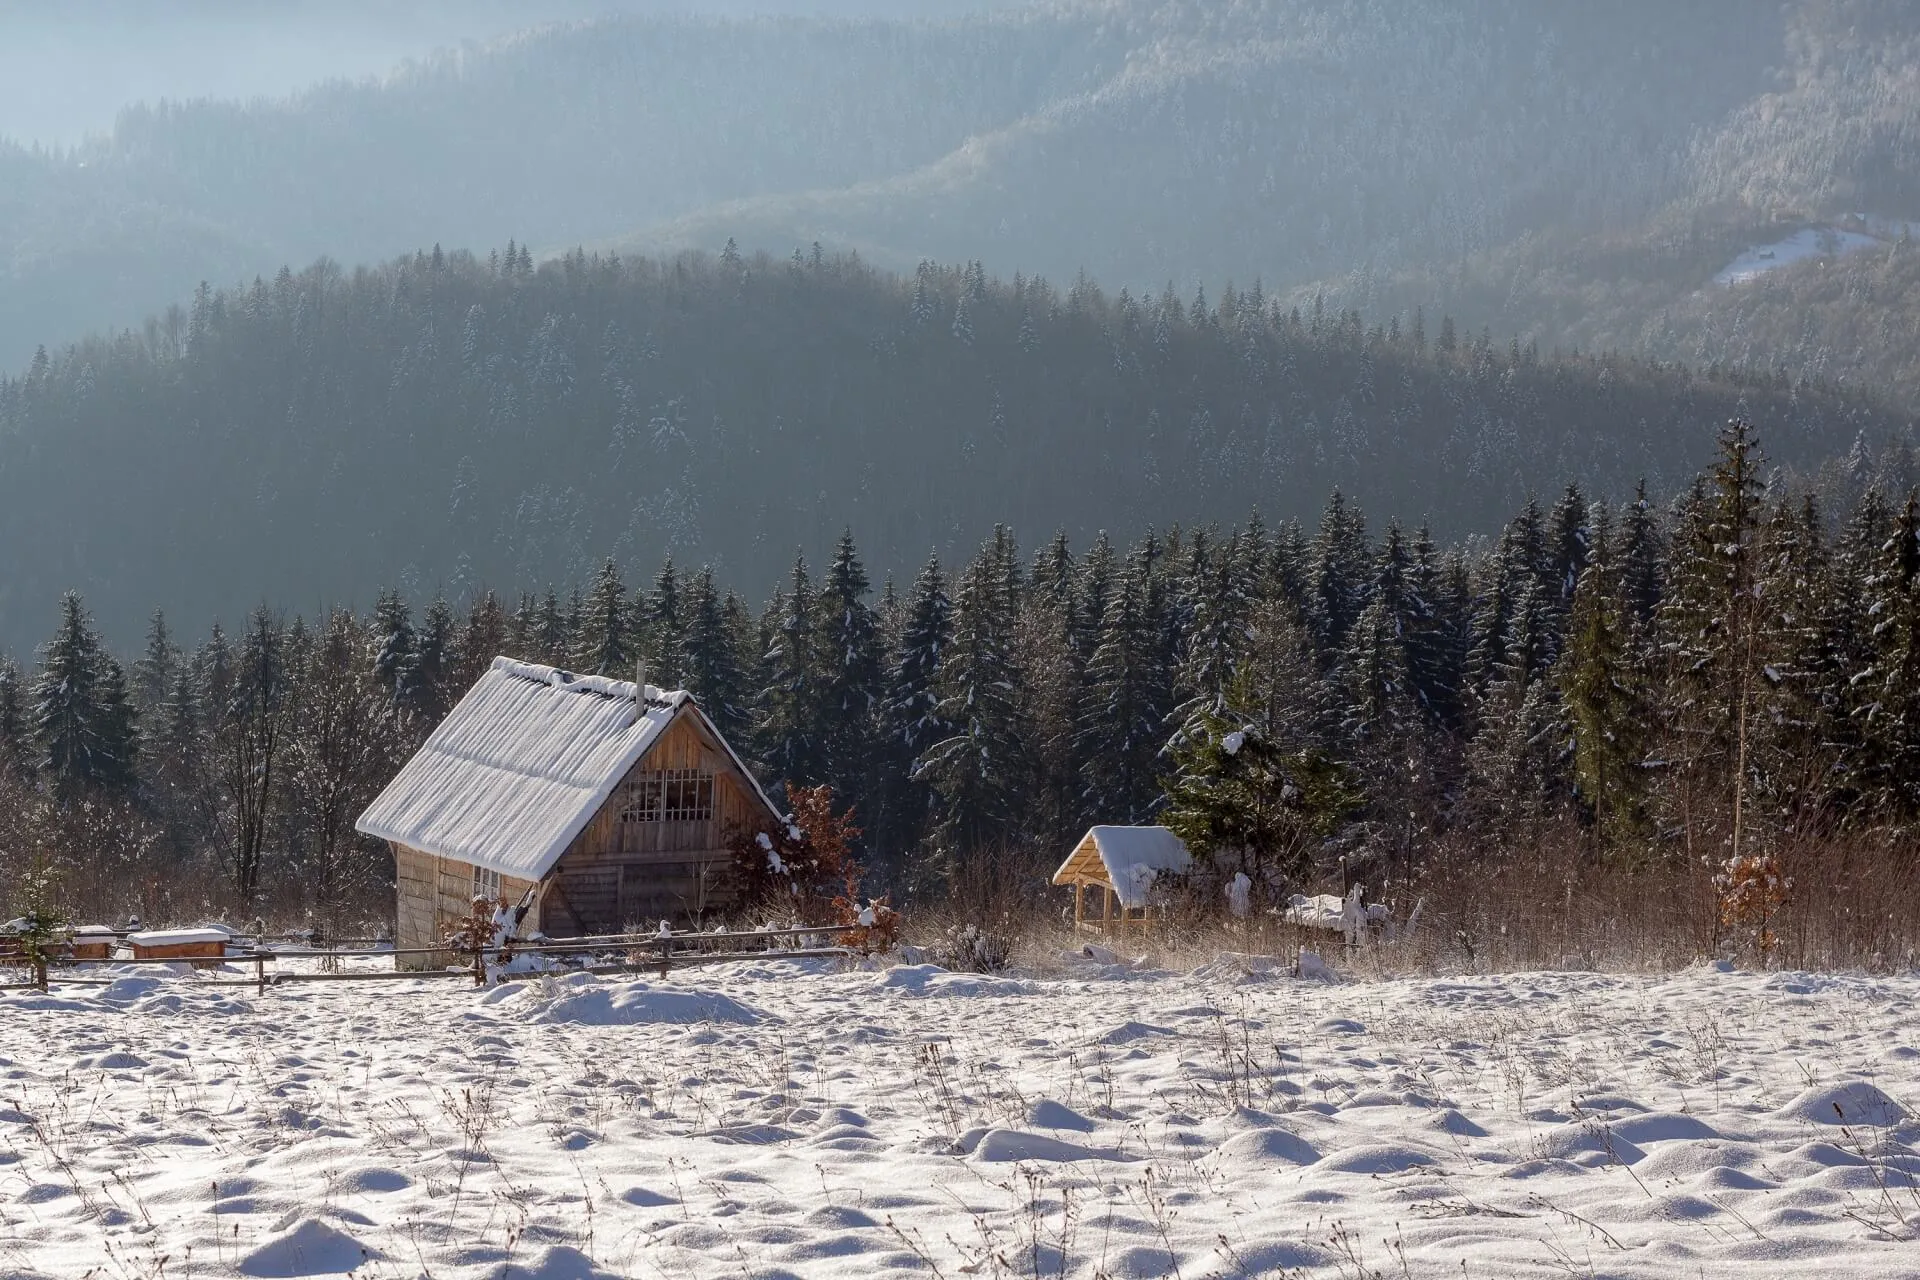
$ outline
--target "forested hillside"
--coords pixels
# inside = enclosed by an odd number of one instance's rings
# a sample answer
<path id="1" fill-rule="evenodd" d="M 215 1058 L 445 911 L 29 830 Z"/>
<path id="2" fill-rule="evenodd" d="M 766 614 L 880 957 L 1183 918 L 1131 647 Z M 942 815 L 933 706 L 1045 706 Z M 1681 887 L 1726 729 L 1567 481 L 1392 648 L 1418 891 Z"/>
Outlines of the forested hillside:
<path id="1" fill-rule="evenodd" d="M 220 285 L 324 254 L 345 262 L 379 261 L 415 243 L 470 247 L 515 239 L 545 254 L 581 242 L 651 252 L 737 243 L 781 255 L 817 241 L 893 268 L 972 257 L 1065 280 L 1083 268 L 1114 289 L 1262 281 L 1272 290 L 1330 278 L 1446 271 L 1536 237 L 1635 236 L 1675 222 L 1712 231 L 1850 210 L 1912 217 L 1916 96 L 1901 73 L 1918 8 L 1907 0 L 1798 0 L 1779 8 L 1716 0 L 1686 6 L 1478 0 L 1450 6 L 1371 6 L 1343 0 L 1273 0 L 1227 7 L 1190 0 L 1075 0 L 949 18 L 704 20 L 644 13 L 551 27 L 421 60 L 380 79 L 329 84 L 282 100 L 130 106 L 109 136 L 57 153 L 0 146 L 0 361 L 19 367 L 36 346 L 132 323 L 208 281 Z M 1485 317 L 1497 332 L 1537 333 L 1544 347 L 1576 340 L 1562 332 Z"/>
<path id="2" fill-rule="evenodd" d="M 130 639 L 150 608 L 234 619 L 258 602 L 367 601 L 383 583 L 463 598 L 482 583 L 563 584 L 610 552 L 627 564 L 671 553 L 685 563 L 709 562 L 746 591 L 766 590 L 800 547 L 818 551 L 851 524 L 877 565 L 904 573 L 934 548 L 951 555 L 1002 523 L 1028 533 L 1128 536 L 1233 511 L 1283 519 L 1314 510 L 1335 486 L 1370 506 L 1418 514 L 1446 538 L 1490 531 L 1511 508 L 1578 475 L 1599 494 L 1670 493 L 1705 460 L 1715 423 L 1742 411 L 1767 424 L 1777 463 L 1807 471 L 1857 445 L 1878 453 L 1905 439 L 1905 418 L 1816 384 L 1700 373 L 1620 359 L 1559 358 L 1461 333 L 1443 316 L 1368 325 L 1357 315 L 1283 309 L 1256 289 L 1146 298 L 1030 279 L 992 280 L 978 264 L 896 278 L 841 257 L 616 260 L 577 253 L 535 269 L 520 246 L 482 260 L 434 251 L 350 274 L 325 264 L 232 291 L 209 290 L 133 335 L 89 341 L 0 382 L 0 538 L 10 555 L 0 586 L 0 643 L 24 650 L 34 639 L 32 609 L 70 587 L 84 591 L 110 636 Z"/>

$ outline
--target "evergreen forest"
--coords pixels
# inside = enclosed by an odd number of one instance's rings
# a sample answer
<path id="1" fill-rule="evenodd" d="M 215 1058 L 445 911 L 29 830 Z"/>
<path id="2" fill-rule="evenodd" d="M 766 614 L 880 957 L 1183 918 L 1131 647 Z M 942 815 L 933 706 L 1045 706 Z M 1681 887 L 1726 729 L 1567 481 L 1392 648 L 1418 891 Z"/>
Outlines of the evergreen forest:
<path id="1" fill-rule="evenodd" d="M 1600 866 L 1706 876 L 1743 849 L 1822 849 L 1838 886 L 1912 874 L 1920 790 L 1920 495 L 1891 491 L 1888 474 L 1834 471 L 1817 487 L 1784 480 L 1749 422 L 1732 419 L 1717 435 L 1715 461 L 1669 500 L 1599 498 L 1575 485 L 1513 511 L 1494 540 L 1461 545 L 1332 493 L 1316 521 L 1172 527 L 1127 541 L 1057 535 L 1025 548 L 1003 527 L 967 556 L 874 580 L 850 532 L 817 565 L 800 558 L 770 594 L 751 601 L 711 569 L 666 561 L 644 579 L 618 558 L 560 588 L 415 599 L 387 589 L 364 614 L 338 607 L 308 618 L 260 607 L 234 627 L 184 633 L 155 613 L 143 650 L 116 655 L 75 593 L 61 599 L 36 661 L 0 666 L 0 779 L 11 846 L 72 859 L 72 891 L 91 908 L 165 916 L 234 905 L 328 922 L 378 917 L 391 860 L 351 832 L 352 819 L 496 652 L 627 678 L 644 661 L 651 683 L 687 687 L 768 782 L 829 783 L 861 827 L 871 889 L 910 899 L 948 894 L 987 857 L 1049 859 L 1091 822 L 1167 821 L 1265 899 L 1335 876 L 1402 899 L 1422 891 L 1464 849 L 1481 878 L 1558 846 Z"/>
<path id="2" fill-rule="evenodd" d="M 1353 310 L 1283 305 L 1259 286 L 1111 294 L 1089 280 L 993 279 L 978 261 L 898 275 L 816 250 L 779 259 L 733 251 L 663 260 L 575 252 L 542 265 L 512 242 L 484 257 L 435 249 L 351 273 L 326 262 L 227 291 L 206 288 L 135 333 L 85 340 L 0 379 L 0 540 L 12 553 L 0 584 L 0 645 L 24 654 L 39 638 L 35 613 L 68 589 L 81 591 L 114 644 L 133 644 L 149 611 L 235 623 L 262 600 L 316 614 L 336 602 L 365 609 L 381 586 L 466 600 L 481 582 L 564 588 L 611 554 L 622 563 L 706 563 L 744 594 L 764 596 L 802 548 L 818 551 L 851 526 L 875 562 L 903 572 L 933 549 L 954 563 L 999 525 L 1129 540 L 1176 523 L 1309 516 L 1332 489 L 1452 540 L 1491 534 L 1512 510 L 1575 479 L 1596 493 L 1672 495 L 1711 458 L 1715 425 L 1740 414 L 1768 423 L 1774 462 L 1811 478 L 1836 458 L 1908 481 L 1908 419 L 1871 396 L 1807 377 L 1538 350 L 1418 310 L 1373 321 Z"/>

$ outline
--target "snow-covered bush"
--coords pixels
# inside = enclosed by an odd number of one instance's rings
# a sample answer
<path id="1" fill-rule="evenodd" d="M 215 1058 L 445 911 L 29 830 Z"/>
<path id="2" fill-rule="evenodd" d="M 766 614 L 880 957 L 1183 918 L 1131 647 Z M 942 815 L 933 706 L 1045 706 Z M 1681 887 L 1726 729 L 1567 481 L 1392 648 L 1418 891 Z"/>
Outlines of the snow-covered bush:
<path id="1" fill-rule="evenodd" d="M 1013 940 L 972 923 L 950 927 L 939 942 L 930 947 L 929 955 L 933 962 L 951 971 L 987 974 L 1001 972 L 1009 966 L 1013 948 Z"/>

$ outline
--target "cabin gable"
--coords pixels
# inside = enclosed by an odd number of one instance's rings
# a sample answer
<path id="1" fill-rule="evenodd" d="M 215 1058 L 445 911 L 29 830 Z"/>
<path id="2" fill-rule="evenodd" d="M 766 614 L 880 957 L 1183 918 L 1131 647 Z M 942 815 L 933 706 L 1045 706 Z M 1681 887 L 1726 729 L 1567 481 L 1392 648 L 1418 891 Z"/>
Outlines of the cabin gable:
<path id="1" fill-rule="evenodd" d="M 702 717 L 682 712 L 633 766 L 557 862 L 542 900 L 542 926 L 548 933 L 589 934 L 625 931 L 629 925 L 650 927 L 659 920 L 699 920 L 708 913 L 734 904 L 726 873 L 732 855 L 727 843 L 733 831 L 774 820 L 758 791 Z"/>

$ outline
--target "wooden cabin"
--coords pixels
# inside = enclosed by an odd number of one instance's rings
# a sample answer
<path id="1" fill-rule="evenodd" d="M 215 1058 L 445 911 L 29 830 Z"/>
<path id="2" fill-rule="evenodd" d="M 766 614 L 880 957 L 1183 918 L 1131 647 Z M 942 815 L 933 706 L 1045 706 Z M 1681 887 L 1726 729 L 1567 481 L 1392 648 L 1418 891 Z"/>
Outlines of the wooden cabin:
<path id="1" fill-rule="evenodd" d="M 1085 932 L 1115 933 L 1153 923 L 1151 888 L 1160 877 L 1187 873 L 1193 860 L 1186 846 L 1174 833 L 1162 826 L 1096 826 L 1090 829 L 1054 874 L 1052 884 L 1073 887 L 1075 929 Z M 1088 906 L 1088 889 L 1099 895 L 1097 916 Z"/>
<path id="2" fill-rule="evenodd" d="M 775 824 L 781 815 L 690 694 L 498 658 L 355 824 L 358 831 L 388 841 L 396 861 L 396 949 L 437 947 L 448 924 L 468 914 L 475 895 L 515 902 L 534 889 L 534 906 L 520 930 L 562 937 L 614 934 L 664 921 L 689 922 L 731 902 L 725 878 L 731 833 Z M 437 967 L 447 956 L 400 956 L 402 967 Z"/>

